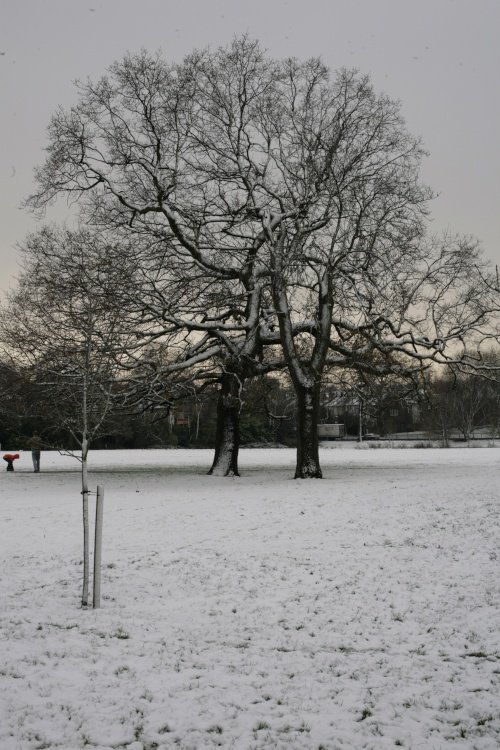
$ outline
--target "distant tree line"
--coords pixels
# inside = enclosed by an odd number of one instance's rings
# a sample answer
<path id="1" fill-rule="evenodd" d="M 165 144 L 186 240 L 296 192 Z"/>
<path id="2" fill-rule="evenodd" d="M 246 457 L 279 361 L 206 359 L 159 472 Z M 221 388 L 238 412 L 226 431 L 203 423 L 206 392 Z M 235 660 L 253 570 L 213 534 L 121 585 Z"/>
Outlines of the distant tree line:
<path id="1" fill-rule="evenodd" d="M 500 374 L 490 372 L 489 377 L 468 373 L 438 372 L 420 379 L 418 385 L 380 378 L 361 389 L 358 383 L 324 383 L 319 413 L 319 423 L 341 422 L 347 440 L 374 434 L 381 438 L 415 434 L 439 441 L 446 447 L 453 440 L 469 441 L 473 437 L 500 438 Z M 215 383 L 202 392 L 183 396 L 170 403 L 168 409 L 159 412 L 145 403 L 138 408 L 115 408 L 103 423 L 102 433 L 92 442 L 95 449 L 196 448 L 214 448 L 217 414 L 218 387 Z M 295 447 L 296 443 L 296 403 L 293 389 L 283 376 L 266 375 L 247 382 L 241 397 L 239 420 L 241 446 Z M 35 429 L 45 436 L 47 447 L 73 451 L 81 446 L 58 421 L 52 421 L 49 403 L 41 401 L 37 385 L 27 381 L 4 365 L 0 367 L 0 386 L 4 395 L 0 405 L 0 446 L 6 449 L 27 449 L 29 437 Z M 498 362 L 500 353 L 489 357 Z"/>

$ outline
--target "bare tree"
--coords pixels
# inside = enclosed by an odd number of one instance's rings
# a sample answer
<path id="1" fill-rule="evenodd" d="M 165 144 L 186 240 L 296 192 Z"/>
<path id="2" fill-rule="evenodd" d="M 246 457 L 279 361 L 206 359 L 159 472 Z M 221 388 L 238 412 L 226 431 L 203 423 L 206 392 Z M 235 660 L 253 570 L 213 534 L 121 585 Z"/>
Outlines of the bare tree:
<path id="1" fill-rule="evenodd" d="M 259 252 L 266 239 L 258 212 L 257 192 L 269 147 L 258 127 L 259 109 L 272 96 L 277 68 L 254 43 L 242 38 L 225 51 L 195 53 L 179 66 L 168 65 L 158 57 L 143 53 L 113 65 L 108 76 L 97 83 L 80 84 L 80 103 L 69 112 L 58 111 L 50 127 L 49 158 L 37 174 L 41 190 L 28 201 L 32 207 L 41 208 L 61 193 L 83 199 L 86 215 L 93 223 L 163 240 L 163 266 L 155 268 L 154 286 L 150 301 L 155 300 L 154 314 L 157 322 L 180 325 L 209 336 L 228 349 L 222 365 L 218 449 L 212 472 L 237 474 L 237 415 L 241 383 L 258 362 L 259 310 L 263 288 Z M 186 284 L 203 274 L 210 278 L 210 290 L 203 294 L 206 283 L 202 279 L 198 302 L 187 313 L 164 304 L 164 289 L 171 291 L 171 275 L 181 271 Z"/>
<path id="2" fill-rule="evenodd" d="M 124 263 L 119 266 L 109 263 L 108 248 L 96 236 L 84 231 L 72 231 L 46 228 L 28 238 L 24 245 L 24 270 L 3 314 L 1 336 L 5 355 L 30 384 L 47 422 L 44 434 L 64 432 L 72 444 L 78 446 L 81 465 L 81 485 L 84 539 L 82 605 L 87 607 L 89 594 L 88 452 L 91 445 L 106 429 L 106 422 L 121 395 L 117 384 L 120 373 L 120 360 L 128 334 L 124 328 L 121 310 L 115 304 L 116 289 L 125 282 L 129 272 Z M 74 452 L 66 445 L 67 452 Z"/>
<path id="3" fill-rule="evenodd" d="M 487 400 L 490 390 L 488 381 L 480 377 L 459 373 L 456 378 L 449 395 L 453 405 L 456 426 L 466 441 L 470 442 L 474 429 L 483 424 L 486 417 Z"/>
<path id="4" fill-rule="evenodd" d="M 497 405 L 498 391 L 497 372 L 498 362 L 496 357 L 487 356 L 491 366 L 491 370 L 463 372 L 452 366 L 448 371 L 433 379 L 429 385 L 429 395 L 432 406 L 432 416 L 430 421 L 438 421 L 443 438 L 443 443 L 447 448 L 452 430 L 461 435 L 464 441 L 470 442 L 476 428 L 488 426 L 494 436 L 497 420 Z"/>
<path id="5" fill-rule="evenodd" d="M 407 133 L 397 103 L 375 94 L 367 78 L 343 69 L 333 77 L 320 61 L 273 60 L 265 56 L 258 44 L 243 36 L 223 50 L 195 52 L 179 65 L 166 64 L 159 55 L 139 54 L 114 64 L 101 81 L 79 83 L 79 103 L 68 112 L 61 110 L 51 120 L 47 161 L 37 172 L 38 190 L 26 203 L 38 211 L 63 194 L 80 202 L 86 219 L 97 226 L 145 239 L 146 254 L 137 265 L 145 270 L 141 299 L 155 337 L 173 327 L 201 335 L 208 351 L 219 352 L 221 385 L 214 473 L 237 474 L 238 420 L 241 388 L 246 378 L 262 371 L 265 346 L 280 344 L 294 385 L 298 407 L 297 477 L 320 477 L 317 432 L 319 394 L 326 365 L 370 369 L 374 350 L 383 360 L 376 373 L 418 369 L 426 360 L 447 361 L 455 343 L 462 344 L 470 333 L 486 335 L 491 296 L 482 294 L 479 254 L 471 243 L 448 240 L 436 244 L 425 240 L 425 217 L 430 191 L 418 182 L 418 169 L 423 152 L 419 141 Z M 395 350 L 408 361 L 404 366 L 392 357 Z"/>

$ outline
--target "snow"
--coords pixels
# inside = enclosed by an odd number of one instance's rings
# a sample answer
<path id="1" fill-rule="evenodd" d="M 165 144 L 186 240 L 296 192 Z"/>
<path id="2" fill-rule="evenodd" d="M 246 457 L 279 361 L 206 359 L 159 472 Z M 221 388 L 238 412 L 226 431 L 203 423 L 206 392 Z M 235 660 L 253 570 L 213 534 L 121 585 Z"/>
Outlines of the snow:
<path id="1" fill-rule="evenodd" d="M 33 474 L 30 453 L 22 453 L 13 473 L 0 473 L 0 512 L 2 528 L 0 594 L 0 750 L 29 750 L 37 748 L 158 750 L 199 748 L 343 750 L 403 748 L 492 750 L 500 744 L 499 541 L 499 450 L 494 448 L 376 450 L 336 444 L 321 451 L 323 480 L 292 480 L 296 458 L 292 450 L 241 450 L 241 478 L 207 477 L 213 454 L 207 450 L 97 451 L 90 454 L 90 482 L 105 487 L 102 609 L 84 611 L 79 606 L 81 578 L 81 501 L 77 461 L 43 451 L 41 474 Z"/>

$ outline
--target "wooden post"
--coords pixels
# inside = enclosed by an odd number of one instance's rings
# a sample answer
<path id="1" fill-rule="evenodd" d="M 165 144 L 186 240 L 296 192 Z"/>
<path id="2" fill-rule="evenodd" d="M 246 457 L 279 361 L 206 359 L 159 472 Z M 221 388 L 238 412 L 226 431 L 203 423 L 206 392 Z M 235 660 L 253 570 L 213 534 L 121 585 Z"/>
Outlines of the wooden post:
<path id="1" fill-rule="evenodd" d="M 93 593 L 93 608 L 100 608 L 101 571 L 102 534 L 103 516 L 103 511 L 104 491 L 102 486 L 97 486 L 96 510 L 95 525 L 94 558 Z"/>

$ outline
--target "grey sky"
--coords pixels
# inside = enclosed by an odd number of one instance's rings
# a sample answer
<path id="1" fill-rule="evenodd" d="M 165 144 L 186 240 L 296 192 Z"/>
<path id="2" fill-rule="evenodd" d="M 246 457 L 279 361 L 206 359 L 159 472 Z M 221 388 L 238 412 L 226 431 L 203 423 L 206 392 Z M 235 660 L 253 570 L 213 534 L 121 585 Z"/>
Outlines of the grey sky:
<path id="1" fill-rule="evenodd" d="M 370 74 L 377 90 L 400 99 L 410 132 L 421 135 L 430 155 L 423 165 L 422 177 L 439 195 L 432 207 L 435 231 L 447 229 L 480 237 L 487 256 L 500 265 L 500 106 L 499 85 L 500 63 L 500 0 L 258 0 L 0 0 L 0 80 L 1 102 L 0 139 L 0 293 L 9 286 L 18 270 L 17 244 L 37 225 L 33 217 L 18 206 L 33 189 L 33 166 L 43 161 L 47 122 L 58 106 L 68 107 L 77 100 L 73 80 L 103 75 L 107 66 L 128 51 L 162 49 L 168 59 L 179 60 L 194 47 L 225 45 L 236 34 L 246 32 L 259 40 L 272 56 L 321 57 L 331 68 L 354 67 Z M 47 215 L 48 220 L 61 220 L 61 211 Z"/>

